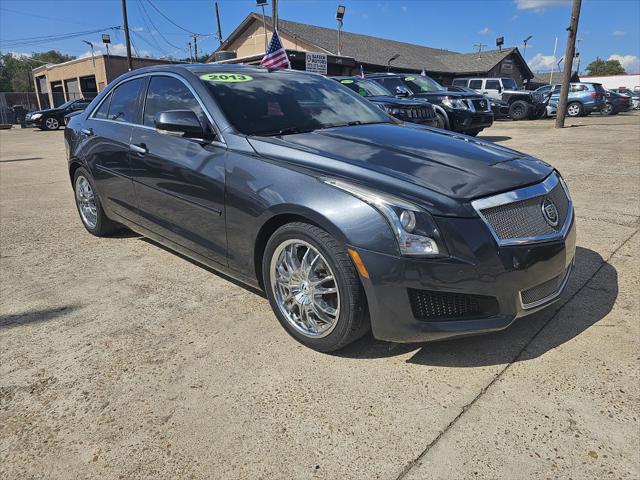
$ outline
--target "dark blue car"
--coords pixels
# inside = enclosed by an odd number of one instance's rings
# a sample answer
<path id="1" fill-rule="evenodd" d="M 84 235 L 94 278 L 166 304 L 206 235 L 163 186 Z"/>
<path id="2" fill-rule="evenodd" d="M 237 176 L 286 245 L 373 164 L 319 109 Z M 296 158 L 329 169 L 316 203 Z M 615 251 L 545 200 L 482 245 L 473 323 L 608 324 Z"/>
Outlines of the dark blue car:
<path id="1" fill-rule="evenodd" d="M 69 174 L 82 224 L 95 236 L 107 235 L 123 225 L 197 261 L 265 292 L 279 321 L 293 337 L 311 348 L 328 352 L 345 346 L 371 329 L 375 338 L 399 342 L 425 341 L 498 330 L 556 300 L 565 287 L 573 265 L 576 242 L 572 202 L 562 177 L 551 165 L 523 153 L 457 133 L 441 131 L 397 120 L 347 88 L 316 74 L 240 66 L 176 65 L 135 70 L 116 79 L 81 113 L 70 118 L 65 132 Z"/>

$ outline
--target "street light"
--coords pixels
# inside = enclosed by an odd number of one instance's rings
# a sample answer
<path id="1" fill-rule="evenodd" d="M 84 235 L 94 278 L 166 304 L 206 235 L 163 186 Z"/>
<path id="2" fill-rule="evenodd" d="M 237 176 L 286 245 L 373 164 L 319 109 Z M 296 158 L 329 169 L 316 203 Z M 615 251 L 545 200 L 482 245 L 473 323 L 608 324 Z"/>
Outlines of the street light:
<path id="1" fill-rule="evenodd" d="M 529 35 L 528 37 L 523 40 L 524 47 L 523 54 L 523 58 L 526 62 L 526 53 L 527 45 L 529 41 L 532 37 L 532 35 Z"/>
<path id="2" fill-rule="evenodd" d="M 93 43 L 89 41 L 83 40 L 82 41 L 82 42 L 90 46 L 91 50 L 92 60 L 94 72 L 95 75 L 95 65 L 94 48 Z"/>
<path id="3" fill-rule="evenodd" d="M 337 25 L 338 31 L 338 56 L 342 55 L 341 54 L 342 40 L 342 33 L 343 21 L 345 13 L 346 7 L 340 4 L 337 9 L 336 16 Z"/>
<path id="4" fill-rule="evenodd" d="M 390 58 L 389 59 L 387 63 L 388 68 L 387 69 L 388 73 L 390 70 L 390 66 L 393 61 L 400 57 L 400 55 L 399 54 L 395 54 Z"/>

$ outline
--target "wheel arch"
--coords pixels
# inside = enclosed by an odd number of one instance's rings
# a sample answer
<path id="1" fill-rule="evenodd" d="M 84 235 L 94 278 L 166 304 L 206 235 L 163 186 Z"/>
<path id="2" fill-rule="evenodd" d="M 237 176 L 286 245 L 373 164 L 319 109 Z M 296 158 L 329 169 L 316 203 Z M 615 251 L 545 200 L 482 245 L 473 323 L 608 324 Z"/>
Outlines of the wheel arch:
<path id="1" fill-rule="evenodd" d="M 290 223 L 299 222 L 311 224 L 326 231 L 341 243 L 346 243 L 346 237 L 340 229 L 328 219 L 320 214 L 299 206 L 282 207 L 262 223 L 255 236 L 253 258 L 255 273 L 260 288 L 264 289 L 263 279 L 262 264 L 265 249 L 268 242 L 275 231 L 282 226 Z"/>
<path id="2" fill-rule="evenodd" d="M 433 104 L 434 109 L 436 113 L 439 113 L 443 115 L 445 120 L 445 128 L 448 129 L 450 128 L 450 124 L 448 114 L 446 110 L 442 107 L 439 105 Z"/>

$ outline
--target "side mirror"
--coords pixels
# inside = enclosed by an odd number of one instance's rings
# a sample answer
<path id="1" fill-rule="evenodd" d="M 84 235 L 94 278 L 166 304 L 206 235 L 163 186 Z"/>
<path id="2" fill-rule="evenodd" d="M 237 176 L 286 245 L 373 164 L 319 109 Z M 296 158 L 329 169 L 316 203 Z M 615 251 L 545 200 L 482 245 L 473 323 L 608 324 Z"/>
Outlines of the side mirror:
<path id="1" fill-rule="evenodd" d="M 498 93 L 501 93 L 502 91 L 502 86 L 498 85 L 497 89 Z"/>
<path id="2" fill-rule="evenodd" d="M 406 97 L 410 96 L 410 92 L 409 91 L 406 87 L 398 86 L 395 89 L 395 95 L 398 97 Z"/>
<path id="3" fill-rule="evenodd" d="M 154 119 L 155 128 L 159 133 L 190 138 L 205 138 L 205 132 L 203 127 L 195 113 L 190 110 L 170 110 L 157 113 Z"/>

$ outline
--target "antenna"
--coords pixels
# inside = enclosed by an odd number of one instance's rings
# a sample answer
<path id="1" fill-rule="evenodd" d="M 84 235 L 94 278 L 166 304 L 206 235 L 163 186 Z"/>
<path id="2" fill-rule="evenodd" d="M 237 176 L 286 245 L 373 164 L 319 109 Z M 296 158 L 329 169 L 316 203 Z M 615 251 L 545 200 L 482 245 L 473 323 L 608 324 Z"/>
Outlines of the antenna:
<path id="1" fill-rule="evenodd" d="M 482 49 L 482 48 L 488 46 L 485 44 L 479 43 L 475 43 L 477 44 L 473 44 L 475 45 L 473 46 L 478 48 L 478 52 L 477 52 L 480 56 Z"/>

